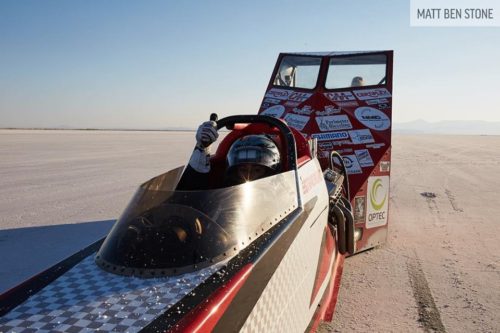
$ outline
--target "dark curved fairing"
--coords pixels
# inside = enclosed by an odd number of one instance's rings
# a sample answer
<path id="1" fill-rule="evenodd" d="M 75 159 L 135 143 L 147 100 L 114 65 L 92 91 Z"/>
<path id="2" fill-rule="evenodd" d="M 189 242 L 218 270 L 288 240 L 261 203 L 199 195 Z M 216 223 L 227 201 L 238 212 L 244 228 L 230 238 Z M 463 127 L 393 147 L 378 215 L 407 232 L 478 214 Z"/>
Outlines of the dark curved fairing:
<path id="1" fill-rule="evenodd" d="M 96 256 L 96 260 L 100 267 L 117 274 L 147 277 L 183 274 L 231 257 L 282 219 L 298 206 L 298 197 L 295 184 L 295 172 L 291 171 L 235 186 L 203 191 L 174 191 L 178 178 L 179 168 L 154 178 L 140 186 L 126 210 L 115 225 Z"/>

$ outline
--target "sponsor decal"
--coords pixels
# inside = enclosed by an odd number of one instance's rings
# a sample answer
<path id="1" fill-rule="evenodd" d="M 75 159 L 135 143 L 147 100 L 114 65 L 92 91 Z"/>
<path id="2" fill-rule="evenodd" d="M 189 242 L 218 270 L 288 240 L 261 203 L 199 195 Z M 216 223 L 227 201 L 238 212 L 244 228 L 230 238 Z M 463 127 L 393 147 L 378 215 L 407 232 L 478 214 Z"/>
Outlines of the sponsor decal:
<path id="1" fill-rule="evenodd" d="M 293 92 L 288 98 L 288 100 L 292 101 L 305 102 L 311 95 L 312 97 L 312 93 Z"/>
<path id="2" fill-rule="evenodd" d="M 380 172 L 389 172 L 390 170 L 390 161 L 384 161 L 380 162 Z"/>
<path id="3" fill-rule="evenodd" d="M 371 143 L 375 142 L 375 141 L 369 129 L 362 129 L 360 130 L 353 130 L 349 131 L 349 134 L 354 145 L 355 144 L 360 144 Z"/>
<path id="4" fill-rule="evenodd" d="M 352 153 L 353 151 L 353 149 L 347 148 L 348 149 L 343 149 L 337 150 L 338 153 L 344 155 L 342 154 Z"/>
<path id="5" fill-rule="evenodd" d="M 388 109 L 390 108 L 390 104 L 379 104 L 378 107 L 380 109 L 385 109 L 383 110 Z"/>
<path id="6" fill-rule="evenodd" d="M 270 107 L 265 110 L 260 114 L 262 115 L 266 115 L 271 116 L 276 118 L 280 118 L 283 114 L 285 111 L 285 107 L 281 105 L 276 105 L 271 107 Z"/>
<path id="7" fill-rule="evenodd" d="M 281 100 L 287 100 L 289 97 L 293 92 L 294 91 L 276 88 L 272 88 L 265 94 L 265 98 L 271 98 Z"/>
<path id="8" fill-rule="evenodd" d="M 383 98 L 389 98 L 392 96 L 391 95 L 387 89 L 383 88 L 376 88 L 378 89 L 373 89 L 357 90 L 353 91 L 354 95 L 360 100 L 378 99 Z"/>
<path id="9" fill-rule="evenodd" d="M 316 117 L 315 119 L 317 123 L 319 128 L 321 132 L 340 130 L 348 129 L 352 129 L 352 125 L 347 115 L 335 115 L 337 116 L 332 116 Z"/>
<path id="10" fill-rule="evenodd" d="M 356 157 L 356 155 L 346 155 L 342 157 L 348 174 L 361 174 L 362 170 Z"/>
<path id="11" fill-rule="evenodd" d="M 333 143 L 329 142 L 320 142 L 319 144 L 318 142 L 318 147 L 323 150 L 333 150 L 334 146 Z"/>
<path id="12" fill-rule="evenodd" d="M 340 113 L 342 109 L 338 108 L 334 108 L 336 107 L 332 105 L 326 105 L 328 106 L 324 106 L 324 111 L 316 111 L 316 116 L 327 116 Z"/>
<path id="13" fill-rule="evenodd" d="M 346 129 L 351 129 L 352 125 L 349 119 L 346 115 L 341 115 L 337 116 L 316 117 L 316 122 L 318 125 L 320 131 L 323 132 L 332 131 L 336 131 Z"/>
<path id="14" fill-rule="evenodd" d="M 294 108 L 293 111 L 295 113 L 303 115 L 308 115 L 306 116 L 312 115 L 310 114 L 314 112 L 314 110 L 312 110 L 311 106 L 306 105 L 301 108 Z"/>
<path id="15" fill-rule="evenodd" d="M 268 103 L 263 103 L 261 106 L 261 108 L 265 108 L 264 109 L 269 107 L 271 105 Z"/>
<path id="16" fill-rule="evenodd" d="M 367 186 L 368 193 L 366 221 L 366 228 L 372 228 L 382 226 L 387 224 L 388 205 L 389 197 L 389 176 L 380 176 L 376 177 L 369 177 L 368 180 L 368 188 Z"/>
<path id="17" fill-rule="evenodd" d="M 364 106 L 365 107 L 358 107 L 355 111 L 355 116 L 362 124 L 371 129 L 378 131 L 383 131 L 389 129 L 391 123 L 389 118 L 381 111 L 372 107 L 368 107 Z"/>
<path id="18" fill-rule="evenodd" d="M 385 143 L 376 143 L 372 144 L 366 145 L 366 148 L 378 149 L 385 146 Z"/>
<path id="19" fill-rule="evenodd" d="M 288 125 L 298 130 L 302 130 L 309 121 L 311 117 L 300 115 L 292 114 L 288 113 L 284 118 Z"/>
<path id="20" fill-rule="evenodd" d="M 263 102 L 271 104 L 279 104 L 280 102 L 280 100 L 279 99 L 271 98 L 265 98 Z"/>
<path id="21" fill-rule="evenodd" d="M 334 102 L 351 101 L 355 101 L 356 99 L 352 93 L 347 91 L 345 92 L 332 92 L 324 93 L 324 96 L 329 99 L 329 100 Z"/>
<path id="22" fill-rule="evenodd" d="M 318 184 L 324 181 L 321 173 L 315 172 L 315 169 L 314 172 L 304 178 L 301 177 L 304 195 L 305 194 L 307 193 Z"/>
<path id="23" fill-rule="evenodd" d="M 374 163 L 372 159 L 368 149 L 362 149 L 360 150 L 355 150 L 355 154 L 358 159 L 359 163 L 361 167 L 370 167 L 374 166 Z"/>
<path id="24" fill-rule="evenodd" d="M 385 104 L 389 103 L 388 99 L 382 98 L 383 99 L 378 99 L 368 100 L 365 102 L 369 105 Z"/>
<path id="25" fill-rule="evenodd" d="M 366 197 L 362 196 L 364 197 L 355 197 L 354 202 L 354 220 L 357 221 L 364 221 L 365 219 L 365 209 Z"/>
<path id="26" fill-rule="evenodd" d="M 349 139 L 349 134 L 345 131 L 341 131 L 337 132 L 321 133 L 316 133 L 312 134 L 312 138 L 316 138 L 318 141 L 335 140 L 342 140 Z"/>
<path id="27" fill-rule="evenodd" d="M 351 107 L 356 107 L 360 105 L 355 101 L 346 101 L 344 102 L 334 102 L 338 105 L 337 106 L 344 108 Z"/>
<path id="28" fill-rule="evenodd" d="M 350 145 L 353 143 L 349 140 L 344 140 L 340 141 L 336 141 L 332 142 L 334 145 L 339 146 Z"/>
<path id="29" fill-rule="evenodd" d="M 288 101 L 284 103 L 285 106 L 292 107 L 296 107 L 300 105 L 302 103 L 298 102 Z"/>

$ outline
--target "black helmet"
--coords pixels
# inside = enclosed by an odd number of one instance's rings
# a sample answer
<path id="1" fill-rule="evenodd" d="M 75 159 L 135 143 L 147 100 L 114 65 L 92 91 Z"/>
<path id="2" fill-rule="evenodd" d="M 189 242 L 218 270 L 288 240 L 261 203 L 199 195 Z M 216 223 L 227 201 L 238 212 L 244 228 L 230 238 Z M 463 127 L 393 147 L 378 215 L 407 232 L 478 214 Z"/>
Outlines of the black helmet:
<path id="1" fill-rule="evenodd" d="M 268 170 L 268 175 L 278 172 L 280 168 L 280 155 L 278 147 L 272 139 L 266 135 L 247 135 L 236 140 L 232 145 L 228 153 L 227 158 L 228 166 L 229 170 L 237 166 L 244 164 L 251 164 L 265 166 Z"/>

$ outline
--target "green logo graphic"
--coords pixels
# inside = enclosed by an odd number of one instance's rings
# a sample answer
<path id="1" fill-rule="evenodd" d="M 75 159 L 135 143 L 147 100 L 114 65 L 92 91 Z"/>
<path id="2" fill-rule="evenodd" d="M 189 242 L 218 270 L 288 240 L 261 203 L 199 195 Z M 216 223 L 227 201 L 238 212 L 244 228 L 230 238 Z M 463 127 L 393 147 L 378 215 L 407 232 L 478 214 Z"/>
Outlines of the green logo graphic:
<path id="1" fill-rule="evenodd" d="M 377 196 L 379 189 L 383 187 L 381 179 L 377 179 L 372 185 L 370 192 L 370 201 L 373 208 L 377 211 L 381 210 L 385 203 L 387 197 L 387 193 L 385 193 L 383 199 L 379 202 L 377 202 Z"/>

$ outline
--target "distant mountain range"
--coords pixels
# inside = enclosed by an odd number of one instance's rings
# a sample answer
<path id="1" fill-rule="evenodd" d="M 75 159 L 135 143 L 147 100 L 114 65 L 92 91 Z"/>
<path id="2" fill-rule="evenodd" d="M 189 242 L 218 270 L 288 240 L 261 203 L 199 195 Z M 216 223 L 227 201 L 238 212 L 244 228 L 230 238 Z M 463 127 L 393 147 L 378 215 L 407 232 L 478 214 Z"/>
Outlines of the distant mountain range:
<path id="1" fill-rule="evenodd" d="M 469 121 L 451 121 L 429 122 L 422 120 L 415 120 L 415 121 L 400 123 L 393 123 L 393 132 L 397 133 L 416 134 L 445 134 L 468 135 L 500 135 L 500 122 L 492 122 L 475 120 Z"/>

